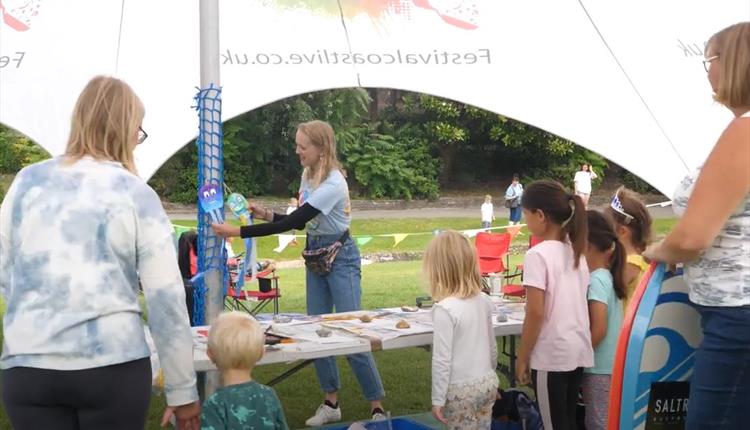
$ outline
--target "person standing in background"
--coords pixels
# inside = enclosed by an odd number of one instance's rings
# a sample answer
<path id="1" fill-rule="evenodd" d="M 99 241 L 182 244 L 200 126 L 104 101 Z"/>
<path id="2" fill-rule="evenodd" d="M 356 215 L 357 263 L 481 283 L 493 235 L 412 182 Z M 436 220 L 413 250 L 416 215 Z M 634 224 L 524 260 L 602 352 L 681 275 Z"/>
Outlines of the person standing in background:
<path id="1" fill-rule="evenodd" d="M 587 207 L 592 189 L 592 180 L 597 178 L 598 176 L 592 169 L 588 163 L 583 163 L 580 171 L 576 172 L 574 179 L 574 184 L 575 194 L 581 197 L 584 203 L 584 206 Z"/>
<path id="2" fill-rule="evenodd" d="M 521 203 L 523 192 L 523 187 L 520 181 L 519 176 L 517 173 L 513 175 L 513 179 L 511 185 L 507 188 L 505 196 L 506 202 L 506 207 L 510 208 L 509 223 L 511 225 L 520 224 L 522 209 Z"/>

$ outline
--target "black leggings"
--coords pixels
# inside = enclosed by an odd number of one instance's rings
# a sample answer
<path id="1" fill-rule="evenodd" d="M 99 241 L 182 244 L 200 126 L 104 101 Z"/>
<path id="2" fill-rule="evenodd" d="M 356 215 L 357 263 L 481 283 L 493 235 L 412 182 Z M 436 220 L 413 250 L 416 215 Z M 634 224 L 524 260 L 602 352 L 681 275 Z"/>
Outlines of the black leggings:
<path id="1" fill-rule="evenodd" d="M 151 380 L 150 359 L 145 358 L 116 365 L 83 370 L 65 371 L 20 367 L 3 370 L 1 374 L 3 403 L 14 429 L 21 430 L 55 429 L 60 430 L 84 430 L 93 429 L 131 430 L 144 428 L 150 400 Z"/>
<path id="2" fill-rule="evenodd" d="M 573 430 L 577 429 L 576 420 L 576 410 L 578 395 L 582 383 L 583 367 L 567 372 L 552 372 L 532 370 L 532 383 L 536 396 L 545 430 Z"/>

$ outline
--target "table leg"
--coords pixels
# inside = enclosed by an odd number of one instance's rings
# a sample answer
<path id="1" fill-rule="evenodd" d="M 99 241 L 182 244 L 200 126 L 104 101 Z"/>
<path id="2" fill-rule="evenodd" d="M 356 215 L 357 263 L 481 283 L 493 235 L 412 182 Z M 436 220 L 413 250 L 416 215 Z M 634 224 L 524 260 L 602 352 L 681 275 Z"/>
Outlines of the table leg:
<path id="1" fill-rule="evenodd" d="M 509 356 L 510 369 L 509 374 L 510 384 L 511 388 L 516 386 L 516 382 L 515 367 L 516 363 L 515 342 L 515 336 L 510 336 L 510 358 Z"/>
<path id="2" fill-rule="evenodd" d="M 305 360 L 283 373 L 269 382 L 265 385 L 272 386 L 282 381 L 296 373 L 311 364 L 315 360 Z"/>
<path id="3" fill-rule="evenodd" d="M 502 345 L 498 354 L 498 361 L 496 369 L 507 378 L 511 388 L 516 386 L 515 367 L 516 360 L 515 343 L 515 336 L 502 336 Z M 509 357 L 509 364 L 507 365 L 500 361 L 500 356 L 503 355 Z M 510 351 L 506 351 L 506 347 L 510 346 Z"/>

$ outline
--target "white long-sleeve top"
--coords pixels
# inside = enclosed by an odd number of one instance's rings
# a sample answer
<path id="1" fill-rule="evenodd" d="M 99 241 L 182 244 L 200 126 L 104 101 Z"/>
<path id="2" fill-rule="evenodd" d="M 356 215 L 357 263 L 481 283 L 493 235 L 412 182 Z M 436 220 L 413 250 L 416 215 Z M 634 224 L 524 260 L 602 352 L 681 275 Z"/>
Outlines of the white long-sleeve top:
<path id="1" fill-rule="evenodd" d="M 164 372 L 167 403 L 176 406 L 198 400 L 193 362 L 193 346 L 185 301 L 185 292 L 178 266 L 171 225 L 155 192 L 141 179 L 127 171 L 120 163 L 94 160 L 86 157 L 70 165 L 57 158 L 29 166 L 17 174 L 0 208 L 0 293 L 8 306 L 3 318 L 4 340 L 0 365 L 3 369 L 23 367 L 57 370 L 82 370 L 118 364 L 149 357 L 150 351 L 145 338 L 138 298 L 138 283 L 140 277 L 148 309 L 148 322 Z"/>
<path id="2" fill-rule="evenodd" d="M 494 211 L 493 204 L 491 203 L 483 203 L 481 206 L 481 218 L 482 222 L 492 222 L 494 217 Z"/>
<path id="3" fill-rule="evenodd" d="M 432 393 L 432 406 L 444 406 L 449 386 L 473 382 L 494 373 L 497 361 L 497 345 L 492 322 L 492 313 L 494 306 L 486 294 L 480 293 L 470 298 L 462 299 L 454 297 L 448 297 L 435 304 L 432 311 L 433 320 Z"/>

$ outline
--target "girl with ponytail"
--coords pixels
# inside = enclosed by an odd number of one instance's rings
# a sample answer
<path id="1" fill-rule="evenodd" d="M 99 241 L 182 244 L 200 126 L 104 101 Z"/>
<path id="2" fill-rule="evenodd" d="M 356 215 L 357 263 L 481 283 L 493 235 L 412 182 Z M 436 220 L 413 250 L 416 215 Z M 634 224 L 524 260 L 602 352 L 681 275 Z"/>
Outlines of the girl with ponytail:
<path id="1" fill-rule="evenodd" d="M 588 246 L 585 254 L 591 278 L 587 293 L 592 345 L 594 349 L 594 367 L 585 369 L 583 379 L 583 391 L 586 408 L 585 426 L 587 430 L 607 430 L 609 395 L 612 369 L 618 336 L 623 321 L 623 309 L 622 302 L 626 296 L 625 268 L 627 251 L 625 245 L 619 241 L 613 222 L 602 213 L 595 211 L 588 211 Z"/>
<path id="2" fill-rule="evenodd" d="M 531 382 L 536 393 L 545 429 L 576 429 L 576 406 L 584 368 L 594 366 L 594 360 L 587 304 L 587 291 L 590 277 L 585 255 L 588 236 L 587 216 L 584 204 L 580 197 L 568 193 L 559 183 L 552 181 L 538 181 L 529 185 L 524 194 L 522 206 L 527 225 L 532 234 L 544 240 L 525 254 L 523 282 L 526 289 L 526 312 L 516 368 L 516 374 L 522 384 Z"/>

